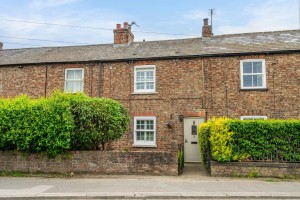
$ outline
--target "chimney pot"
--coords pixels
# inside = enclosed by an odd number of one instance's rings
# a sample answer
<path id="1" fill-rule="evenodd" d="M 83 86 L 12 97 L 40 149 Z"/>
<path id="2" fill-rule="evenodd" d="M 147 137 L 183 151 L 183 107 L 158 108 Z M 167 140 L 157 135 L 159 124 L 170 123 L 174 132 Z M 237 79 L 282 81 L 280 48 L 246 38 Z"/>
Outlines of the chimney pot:
<path id="1" fill-rule="evenodd" d="M 123 27 L 123 28 L 127 29 L 128 27 L 128 22 L 124 22 Z"/>
<path id="2" fill-rule="evenodd" d="M 121 29 L 121 24 L 116 24 L 116 29 Z"/>
<path id="3" fill-rule="evenodd" d="M 208 18 L 204 18 L 203 21 L 203 22 L 205 26 L 208 25 Z"/>

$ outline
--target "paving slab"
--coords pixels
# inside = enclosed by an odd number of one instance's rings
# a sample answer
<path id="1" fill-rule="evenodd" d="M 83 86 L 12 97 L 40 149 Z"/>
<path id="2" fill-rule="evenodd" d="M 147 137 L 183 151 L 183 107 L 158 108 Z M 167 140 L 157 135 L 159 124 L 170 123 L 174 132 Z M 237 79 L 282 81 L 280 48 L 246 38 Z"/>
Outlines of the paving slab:
<path id="1" fill-rule="evenodd" d="M 204 168 L 199 168 L 199 164 L 187 164 L 183 175 L 177 176 L 153 176 L 131 175 L 91 175 L 68 178 L 53 178 L 33 177 L 29 178 L 19 177 L 0 177 L 0 199 L 8 199 L 12 200 L 27 199 L 54 199 L 58 200 L 63 199 L 144 199 L 243 199 L 247 198 L 248 200 L 253 199 L 300 199 L 300 180 L 260 179 L 232 178 L 210 177 L 206 174 Z"/>

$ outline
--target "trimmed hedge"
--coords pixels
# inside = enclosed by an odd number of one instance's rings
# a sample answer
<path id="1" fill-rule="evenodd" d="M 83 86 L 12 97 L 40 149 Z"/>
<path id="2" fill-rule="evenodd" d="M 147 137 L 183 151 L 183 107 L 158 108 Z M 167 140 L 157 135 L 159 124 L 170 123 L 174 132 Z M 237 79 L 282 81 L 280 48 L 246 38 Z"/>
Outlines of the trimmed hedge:
<path id="1" fill-rule="evenodd" d="M 253 160 L 258 161 L 296 162 L 300 162 L 300 120 L 258 120 L 250 121 L 234 120 L 226 118 L 220 118 L 216 119 L 214 118 L 205 123 L 201 124 L 198 129 L 199 141 L 201 152 L 207 152 L 210 143 L 212 159 L 220 162 L 233 161 Z M 207 163 L 207 154 L 202 153 L 202 159 L 204 163 Z"/>
<path id="2" fill-rule="evenodd" d="M 233 152 L 238 152 L 242 154 L 248 154 L 250 159 L 253 160 L 287 161 L 292 162 L 300 161 L 300 120 L 262 120 L 252 121 L 230 120 L 227 125 L 228 129 L 234 132 L 234 134 L 232 138 L 234 142 L 233 148 Z"/>
<path id="3" fill-rule="evenodd" d="M 55 156 L 67 150 L 85 150 L 98 149 L 106 143 L 120 138 L 127 131 L 129 123 L 129 115 L 125 108 L 119 103 L 111 99 L 99 98 L 91 98 L 83 94 L 67 94 L 57 92 L 47 99 L 43 98 L 33 100 L 26 96 L 22 96 L 12 99 L 0 99 L 0 150 L 15 150 L 27 152 L 45 152 L 50 156 Z"/>
<path id="4" fill-rule="evenodd" d="M 53 99 L 46 99 L 42 98 L 38 100 L 32 100 L 26 96 L 21 96 L 14 99 L 1 100 L 0 107 L 0 150 L 14 150 L 30 152 L 41 152 L 45 151 L 50 156 L 55 156 L 70 148 L 70 133 L 74 126 L 70 107 L 68 102 L 58 102 Z"/>
<path id="5" fill-rule="evenodd" d="M 200 151 L 202 162 L 204 163 L 205 167 L 208 167 L 208 154 L 210 154 L 210 144 L 209 140 L 210 136 L 210 130 L 213 122 L 214 121 L 210 120 L 205 123 L 200 124 L 200 125 L 198 128 L 198 138 L 200 147 Z"/>

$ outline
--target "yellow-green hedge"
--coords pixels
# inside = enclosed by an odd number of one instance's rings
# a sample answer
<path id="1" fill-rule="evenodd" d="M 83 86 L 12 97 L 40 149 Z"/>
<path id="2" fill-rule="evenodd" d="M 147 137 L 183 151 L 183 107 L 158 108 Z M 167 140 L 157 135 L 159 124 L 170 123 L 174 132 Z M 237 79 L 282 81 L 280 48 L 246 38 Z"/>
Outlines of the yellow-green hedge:
<path id="1" fill-rule="evenodd" d="M 265 120 L 249 121 L 235 120 L 227 118 L 214 118 L 200 125 L 198 131 L 200 148 L 201 150 L 203 163 L 207 163 L 207 153 L 209 145 L 212 159 L 220 162 L 233 161 L 242 161 L 246 159 L 268 161 L 275 161 L 300 162 L 300 120 Z"/>

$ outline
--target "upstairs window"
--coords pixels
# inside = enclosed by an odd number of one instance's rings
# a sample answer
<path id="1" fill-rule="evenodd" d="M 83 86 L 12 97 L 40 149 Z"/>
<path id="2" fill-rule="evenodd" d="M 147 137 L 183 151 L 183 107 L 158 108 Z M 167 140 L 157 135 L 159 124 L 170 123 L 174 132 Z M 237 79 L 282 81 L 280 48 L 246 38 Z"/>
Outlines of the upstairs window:
<path id="1" fill-rule="evenodd" d="M 147 65 L 143 66 L 135 66 L 134 71 L 134 93 L 152 93 L 156 92 L 156 83 L 155 70 L 155 66 L 153 65 Z"/>
<path id="2" fill-rule="evenodd" d="M 83 92 L 84 78 L 84 70 L 82 69 L 78 69 L 78 68 L 76 69 L 66 69 L 65 72 L 65 86 L 64 91 L 67 92 L 73 93 L 78 92 Z"/>
<path id="3" fill-rule="evenodd" d="M 241 80 L 241 89 L 265 89 L 266 87 L 266 75 L 265 64 L 265 60 L 260 59 L 258 60 L 243 60 L 240 62 Z"/>

